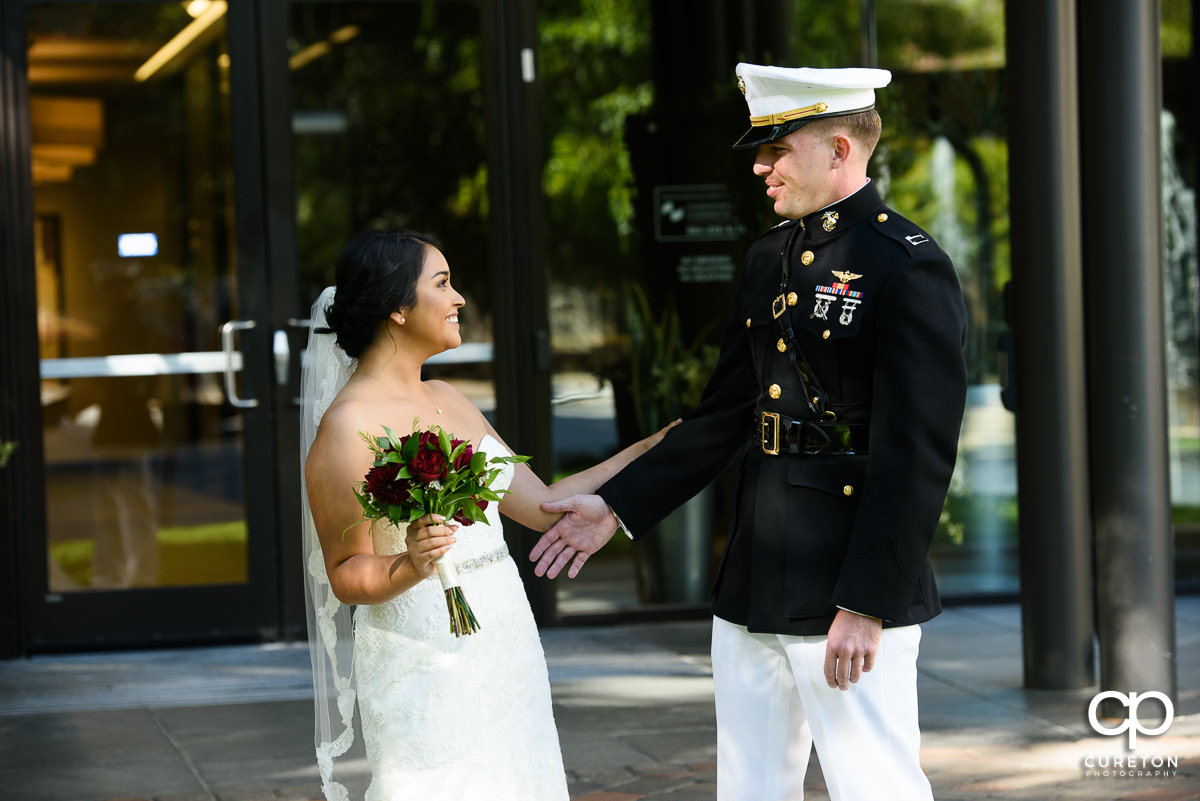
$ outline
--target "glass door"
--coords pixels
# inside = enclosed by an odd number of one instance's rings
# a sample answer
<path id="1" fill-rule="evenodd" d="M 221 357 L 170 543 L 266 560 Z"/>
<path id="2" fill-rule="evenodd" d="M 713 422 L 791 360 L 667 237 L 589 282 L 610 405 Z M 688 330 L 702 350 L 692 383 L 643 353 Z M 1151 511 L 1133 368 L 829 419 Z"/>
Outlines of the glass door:
<path id="1" fill-rule="evenodd" d="M 427 376 L 451 380 L 487 413 L 494 411 L 491 275 L 488 242 L 489 218 L 486 114 L 484 108 L 483 44 L 479 4 L 470 0 L 446 0 L 434 3 L 392 2 L 329 2 L 307 0 L 289 3 L 288 65 L 290 70 L 297 242 L 297 309 L 307 310 L 325 286 L 333 283 L 336 255 L 353 236 L 371 229 L 407 228 L 434 234 L 440 240 L 454 274 L 455 287 L 468 300 L 461 316 L 463 345 L 430 360 Z"/>
<path id="2" fill-rule="evenodd" d="M 46 502 L 44 565 L 44 585 L 32 584 L 33 649 L 253 636 L 272 625 L 278 613 L 275 538 L 269 531 L 275 497 L 272 480 L 249 480 L 248 460 L 268 462 L 272 446 L 270 334 L 243 304 L 264 282 L 265 265 L 243 258 L 255 249 L 238 246 L 247 213 L 238 207 L 234 176 L 235 148 L 256 147 L 253 138 L 233 136 L 233 71 L 253 60 L 230 58 L 231 11 L 225 1 L 194 0 L 190 2 L 28 3 L 25 7 L 31 147 Z"/>

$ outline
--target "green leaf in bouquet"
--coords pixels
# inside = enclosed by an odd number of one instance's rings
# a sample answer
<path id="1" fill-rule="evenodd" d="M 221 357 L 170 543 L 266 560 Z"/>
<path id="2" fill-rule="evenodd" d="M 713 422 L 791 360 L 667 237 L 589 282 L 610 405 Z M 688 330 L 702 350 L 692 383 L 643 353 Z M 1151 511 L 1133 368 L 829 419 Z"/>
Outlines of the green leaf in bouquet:
<path id="1" fill-rule="evenodd" d="M 448 506 L 453 505 L 460 505 L 474 497 L 474 493 L 471 488 L 460 488 L 454 492 L 442 494 L 442 503 Z"/>
<path id="2" fill-rule="evenodd" d="M 448 457 L 451 453 L 452 449 L 451 444 L 451 439 L 444 429 L 440 427 L 437 427 L 438 443 L 442 453 Z"/>
<path id="3" fill-rule="evenodd" d="M 487 456 L 484 452 L 476 451 L 473 455 L 470 465 L 471 472 L 476 475 L 481 474 L 485 469 L 487 462 Z"/>
<path id="4" fill-rule="evenodd" d="M 382 444 L 390 444 L 391 447 L 398 450 L 401 446 L 401 438 L 397 437 L 389 427 L 382 426 L 387 438 L 387 442 Z"/>
<path id="5" fill-rule="evenodd" d="M 466 448 L 470 446 L 470 443 L 466 441 L 462 441 L 450 454 L 449 459 L 452 464 L 458 459 Z"/>
<path id="6" fill-rule="evenodd" d="M 486 520 L 486 515 L 485 511 L 481 509 L 474 503 L 467 503 L 462 510 L 466 517 L 474 523 L 482 522 Z"/>
<path id="7" fill-rule="evenodd" d="M 407 439 L 400 451 L 404 462 L 411 463 L 417 454 L 420 444 L 418 435 L 415 433 Z"/>
<path id="8" fill-rule="evenodd" d="M 414 503 L 418 506 L 425 507 L 426 503 L 426 495 L 425 491 L 415 486 L 410 488 L 409 493 Z"/>
<path id="9" fill-rule="evenodd" d="M 499 502 L 504 498 L 500 492 L 490 489 L 480 489 L 476 496 L 481 500 L 486 500 L 490 502 Z M 509 494 L 506 489 L 503 494 Z"/>
<path id="10" fill-rule="evenodd" d="M 369 495 L 362 493 L 356 489 L 354 492 L 356 498 L 365 511 L 363 512 L 368 512 L 372 511 L 373 503 Z"/>

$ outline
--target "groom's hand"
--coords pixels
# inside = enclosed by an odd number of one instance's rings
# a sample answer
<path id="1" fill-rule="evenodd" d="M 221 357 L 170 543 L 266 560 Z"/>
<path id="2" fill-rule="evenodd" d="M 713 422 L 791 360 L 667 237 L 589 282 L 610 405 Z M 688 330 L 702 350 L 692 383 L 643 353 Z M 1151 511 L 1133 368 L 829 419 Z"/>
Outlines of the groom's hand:
<path id="1" fill-rule="evenodd" d="M 882 631 L 882 621 L 877 618 L 857 614 L 841 608 L 837 613 L 828 634 L 824 673 L 828 686 L 832 689 L 848 690 L 850 685 L 859 681 L 863 673 L 872 670 L 880 643 Z"/>
<path id="2" fill-rule="evenodd" d="M 537 562 L 534 574 L 554 579 L 570 561 L 569 577 L 573 578 L 577 576 L 589 555 L 596 552 L 611 538 L 617 527 L 616 519 L 603 499 L 596 495 L 574 495 L 561 500 L 543 503 L 541 507 L 544 512 L 563 515 L 538 541 L 530 553 L 529 560 Z"/>

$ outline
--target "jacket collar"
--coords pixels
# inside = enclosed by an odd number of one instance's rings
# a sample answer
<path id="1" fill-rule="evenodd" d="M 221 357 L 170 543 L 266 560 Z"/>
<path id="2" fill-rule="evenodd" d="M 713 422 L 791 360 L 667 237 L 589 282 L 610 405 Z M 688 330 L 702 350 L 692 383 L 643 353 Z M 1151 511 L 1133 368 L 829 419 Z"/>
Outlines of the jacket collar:
<path id="1" fill-rule="evenodd" d="M 824 208 L 806 216 L 801 220 L 808 240 L 815 241 L 831 237 L 873 215 L 883 204 L 873 181 L 869 182 L 852 194 Z"/>

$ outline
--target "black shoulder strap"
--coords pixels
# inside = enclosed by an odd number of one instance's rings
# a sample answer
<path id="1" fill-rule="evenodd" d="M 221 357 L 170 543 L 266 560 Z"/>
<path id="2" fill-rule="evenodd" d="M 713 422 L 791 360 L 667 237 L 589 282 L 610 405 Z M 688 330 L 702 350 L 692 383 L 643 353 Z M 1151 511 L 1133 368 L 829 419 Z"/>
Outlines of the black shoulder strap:
<path id="1" fill-rule="evenodd" d="M 790 251 L 797 234 L 805 228 L 802 219 L 790 231 L 781 250 L 781 280 L 779 294 L 772 304 L 772 312 L 779 325 L 789 360 L 795 369 L 805 395 L 805 400 L 810 410 L 818 420 L 836 419 L 836 415 L 827 409 L 827 395 L 814 372 L 807 362 L 796 338 L 788 311 L 786 297 L 790 280 Z"/>

